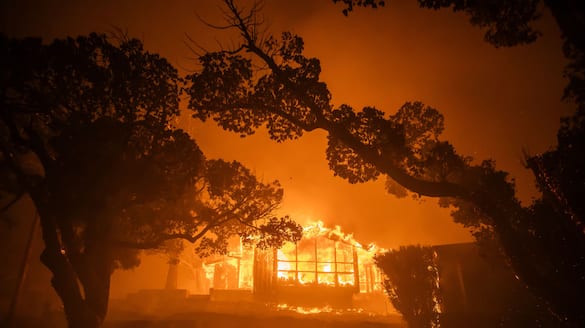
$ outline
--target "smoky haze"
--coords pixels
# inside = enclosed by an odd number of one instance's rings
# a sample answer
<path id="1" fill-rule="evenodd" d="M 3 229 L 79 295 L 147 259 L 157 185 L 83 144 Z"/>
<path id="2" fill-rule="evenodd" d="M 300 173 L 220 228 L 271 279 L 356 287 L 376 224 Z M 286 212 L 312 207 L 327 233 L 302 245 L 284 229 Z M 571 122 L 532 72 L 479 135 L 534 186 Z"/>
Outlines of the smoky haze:
<path id="1" fill-rule="evenodd" d="M 534 155 L 555 146 L 560 117 L 570 114 L 571 106 L 561 101 L 565 81 L 561 75 L 565 62 L 561 50 L 560 33 L 547 13 L 537 24 L 544 35 L 533 45 L 497 49 L 483 41 L 483 31 L 470 25 L 466 17 L 447 11 L 419 10 L 415 1 L 391 1 L 385 9 L 356 11 L 346 18 L 331 1 L 298 0 L 294 1 L 266 1 L 263 11 L 267 30 L 276 35 L 287 30 L 303 37 L 307 56 L 320 58 L 322 70 L 321 79 L 330 87 L 333 105 L 350 104 L 355 110 L 371 105 L 392 115 L 405 101 L 419 100 L 439 110 L 445 116 L 445 129 L 442 139 L 451 141 L 460 154 L 473 156 L 476 162 L 490 158 L 495 160 L 499 169 L 509 172 L 516 181 L 519 198 L 527 204 L 536 194 L 532 174 L 523 167 L 523 150 Z M 191 118 L 184 101 L 183 114 L 176 123 L 191 134 L 207 157 L 240 161 L 264 181 L 279 179 L 286 193 L 278 212 L 289 215 L 302 224 L 320 219 L 330 226 L 338 225 L 364 243 L 374 242 L 382 247 L 393 248 L 408 244 L 438 245 L 472 241 L 470 233 L 450 217 L 449 210 L 440 208 L 435 199 L 396 198 L 386 192 L 383 180 L 354 185 L 332 174 L 325 157 L 326 133 L 319 131 L 308 133 L 298 140 L 275 143 L 262 128 L 254 135 L 244 138 L 217 127 L 213 121 L 201 122 Z M 213 24 L 221 24 L 220 1 L 190 0 L 161 1 L 147 0 L 138 2 L 129 0 L 84 1 L 64 0 L 55 1 L 5 0 L 0 5 L 1 31 L 11 37 L 40 36 L 46 40 L 95 32 L 107 32 L 118 28 L 143 41 L 146 49 L 169 59 L 184 74 L 198 70 L 191 38 L 206 50 L 231 47 L 237 36 L 231 32 L 213 30 L 199 20 L 198 16 Z M 164 258 L 145 258 L 139 272 L 118 272 L 112 282 L 111 297 L 121 297 L 140 288 L 162 288 L 168 267 Z"/>
<path id="2" fill-rule="evenodd" d="M 537 154 L 554 145 L 560 117 L 569 113 L 569 106 L 561 102 L 564 81 L 561 74 L 564 63 L 559 34 L 550 17 L 546 15 L 539 23 L 544 36 L 533 45 L 499 50 L 484 42 L 482 30 L 471 27 L 464 16 L 444 11 L 419 10 L 414 2 L 394 2 L 387 8 L 375 11 L 358 11 L 345 18 L 330 1 L 270 2 L 264 5 L 265 27 L 274 35 L 288 29 L 304 38 L 307 55 L 320 58 L 323 70 L 322 77 L 331 90 L 334 104 L 348 104 L 357 109 L 370 105 L 392 114 L 404 101 L 419 100 L 440 110 L 446 116 L 444 138 L 451 141 L 461 154 L 473 156 L 477 160 L 494 158 L 499 168 L 510 172 L 516 180 L 520 198 L 528 203 L 535 192 L 531 175 L 522 166 L 522 150 Z M 333 176 L 325 159 L 326 138 L 324 132 L 309 133 L 299 140 L 275 144 L 263 133 L 242 139 L 216 127 L 213 122 L 200 123 L 190 119 L 187 111 L 178 124 L 191 132 L 207 157 L 239 160 L 266 180 L 279 179 L 285 189 L 285 197 L 280 212 L 292 215 L 299 223 L 319 219 L 353 232 L 359 240 L 376 242 L 385 247 L 414 243 L 439 244 L 472 240 L 469 233 L 449 218 L 449 211 L 438 207 L 435 200 L 396 199 L 385 192 L 383 180 L 355 186 Z M 185 33 L 205 49 L 216 49 L 219 43 L 227 49 L 236 39 L 233 34 L 212 30 L 198 19 L 197 15 L 212 23 L 221 24 L 218 1 L 174 1 L 169 4 L 157 1 L 143 1 L 139 7 L 133 1 L 61 1 L 57 3 L 30 1 L 4 1 L 3 6 L 3 31 L 9 35 L 19 36 L 37 35 L 49 39 L 98 31 L 111 31 L 113 27 L 118 27 L 143 40 L 147 49 L 160 53 L 185 72 L 198 69 Z"/>

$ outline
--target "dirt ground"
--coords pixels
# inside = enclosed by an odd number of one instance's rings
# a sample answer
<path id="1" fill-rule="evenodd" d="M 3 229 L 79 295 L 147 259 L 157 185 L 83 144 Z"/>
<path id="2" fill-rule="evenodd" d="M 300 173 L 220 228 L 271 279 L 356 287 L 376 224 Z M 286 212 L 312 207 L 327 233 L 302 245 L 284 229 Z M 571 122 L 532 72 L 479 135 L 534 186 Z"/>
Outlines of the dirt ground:
<path id="1" fill-rule="evenodd" d="M 187 315 L 178 315 L 173 317 L 162 319 L 124 320 L 116 320 L 106 321 L 105 328 L 157 328 L 208 327 L 219 328 L 238 327 L 245 328 L 249 327 L 260 328 L 324 328 L 328 327 L 351 328 L 363 327 L 370 328 L 393 328 L 406 327 L 399 317 L 394 316 L 383 318 L 368 318 L 367 316 L 321 315 L 275 315 L 269 314 L 260 316 L 256 315 L 250 315 L 219 313 L 191 313 Z"/>
<path id="2" fill-rule="evenodd" d="M 400 317 L 392 316 L 382 318 L 378 317 L 372 318 L 365 316 L 350 316 L 340 315 L 336 316 L 320 315 L 288 315 L 268 314 L 264 315 L 248 314 L 210 313 L 200 312 L 202 313 L 192 313 L 164 318 L 120 319 L 107 319 L 102 327 L 106 328 L 194 328 L 202 327 L 209 328 L 315 328 L 327 328 L 331 327 L 348 328 L 356 328 L 360 327 L 371 328 L 407 328 L 406 324 L 401 321 Z M 67 328 L 64 319 L 54 320 L 21 317 L 15 320 L 13 327 L 28 328 Z"/>

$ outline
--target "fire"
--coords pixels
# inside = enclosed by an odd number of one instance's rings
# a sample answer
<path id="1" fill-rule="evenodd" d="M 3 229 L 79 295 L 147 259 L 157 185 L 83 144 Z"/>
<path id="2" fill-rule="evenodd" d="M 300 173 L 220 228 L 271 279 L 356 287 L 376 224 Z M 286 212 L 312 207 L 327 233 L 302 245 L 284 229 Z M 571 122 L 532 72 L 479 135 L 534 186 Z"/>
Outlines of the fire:
<path id="1" fill-rule="evenodd" d="M 328 228 L 320 220 L 304 226 L 302 239 L 296 243 L 286 243 L 280 249 L 270 250 L 256 250 L 250 247 L 244 247 L 240 241 L 235 242 L 228 255 L 214 258 L 207 258 L 202 265 L 205 276 L 210 288 L 219 289 L 250 289 L 265 288 L 269 285 L 255 286 L 257 280 L 268 281 L 273 281 L 279 286 L 316 286 L 353 288 L 355 293 L 382 292 L 382 282 L 381 275 L 373 261 L 374 255 L 381 250 L 376 245 L 372 244 L 365 246 L 355 240 L 352 234 L 344 234 L 340 227 Z"/>
<path id="2" fill-rule="evenodd" d="M 310 315 L 326 313 L 340 315 L 351 313 L 357 314 L 366 312 L 365 310 L 360 308 L 337 309 L 331 308 L 333 307 L 327 305 L 322 307 L 312 307 L 294 306 L 286 304 L 279 304 L 276 306 L 276 310 L 281 311 L 290 311 L 306 315 Z"/>
<path id="3" fill-rule="evenodd" d="M 308 307 L 294 306 L 290 306 L 287 304 L 278 304 L 277 306 L 277 310 L 284 311 L 291 311 L 296 312 L 300 314 L 313 314 L 326 313 L 330 313 L 334 312 L 333 308 L 329 306 L 319 307 Z M 342 314 L 337 312 L 336 312 L 336 314 Z"/>
<path id="4" fill-rule="evenodd" d="M 343 233 L 340 227 L 327 228 L 320 220 L 303 227 L 303 238 L 297 244 L 287 243 L 277 251 L 276 258 L 277 277 L 280 282 L 286 285 L 308 285 L 313 284 L 330 286 L 355 287 L 362 291 L 362 287 L 366 291 L 380 290 L 380 280 L 379 273 L 373 264 L 373 257 L 379 249 L 375 245 L 371 244 L 365 247 L 354 239 L 353 235 Z"/>

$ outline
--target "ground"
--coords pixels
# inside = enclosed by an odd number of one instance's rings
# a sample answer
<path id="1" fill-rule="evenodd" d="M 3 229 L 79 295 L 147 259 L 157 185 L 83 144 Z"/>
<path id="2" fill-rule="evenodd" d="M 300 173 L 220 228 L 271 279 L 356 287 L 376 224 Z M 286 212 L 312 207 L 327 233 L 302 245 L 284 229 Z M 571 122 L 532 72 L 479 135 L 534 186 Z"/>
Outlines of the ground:
<path id="1" fill-rule="evenodd" d="M 265 315 L 217 313 L 201 312 L 173 316 L 165 318 L 136 319 L 132 318 L 124 319 L 107 319 L 103 328 L 196 328 L 200 327 L 229 328 L 275 328 L 326 328 L 330 327 L 349 328 L 406 328 L 406 324 L 401 321 L 400 317 L 394 316 L 383 318 L 370 318 L 366 316 L 328 315 L 283 315 L 269 314 Z M 66 324 L 63 318 L 54 318 L 46 320 L 39 320 L 39 318 L 21 318 L 16 319 L 14 327 L 29 328 L 66 328 Z"/>
<path id="2" fill-rule="evenodd" d="M 361 327 L 374 328 L 380 327 L 389 328 L 407 327 L 398 317 L 377 318 L 368 318 L 367 316 L 325 315 L 283 315 L 271 314 L 259 316 L 255 315 L 229 314 L 227 313 L 191 313 L 187 315 L 177 315 L 173 317 L 164 319 L 138 320 L 116 320 L 106 321 L 105 328 L 156 328 L 171 327 L 175 328 L 188 327 L 208 327 L 221 328 L 225 327 L 258 328 L 266 328 L 270 327 L 285 328 L 291 327 L 314 328 L 336 327 L 345 328 Z"/>

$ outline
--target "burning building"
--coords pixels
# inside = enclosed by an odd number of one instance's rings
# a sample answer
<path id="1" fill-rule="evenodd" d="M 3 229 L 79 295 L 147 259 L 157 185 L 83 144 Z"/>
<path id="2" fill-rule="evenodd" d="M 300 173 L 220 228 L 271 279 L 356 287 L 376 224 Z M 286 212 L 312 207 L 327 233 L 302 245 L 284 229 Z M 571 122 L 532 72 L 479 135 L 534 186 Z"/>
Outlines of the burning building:
<path id="1" fill-rule="evenodd" d="M 302 314 L 332 313 L 337 314 L 378 314 L 384 316 L 395 313 L 383 290 L 381 273 L 373 262 L 374 255 L 380 250 L 374 245 L 363 246 L 350 235 L 344 234 L 339 227 L 327 229 L 321 221 L 304 227 L 303 238 L 296 243 L 287 243 L 279 249 L 259 249 L 243 244 L 239 239 L 231 240 L 228 254 L 199 258 L 192 250 L 186 250 L 178 261 L 170 261 L 164 289 L 139 287 L 127 293 L 124 299 L 111 302 L 112 315 L 123 314 L 125 310 L 161 315 L 165 313 L 186 313 L 191 311 L 240 312 L 264 312 L 268 309 L 283 312 L 291 311 Z M 129 278 L 121 288 L 129 289 L 134 280 Z M 149 277 L 154 277 L 150 271 Z"/>
<path id="2" fill-rule="evenodd" d="M 378 250 L 375 245 L 364 246 L 354 240 L 352 236 L 344 234 L 339 227 L 332 229 L 325 227 L 321 221 L 304 227 L 303 237 L 298 243 L 288 243 L 279 249 L 262 250 L 244 246 L 238 241 L 232 245 L 232 250 L 229 254 L 205 259 L 201 261 L 201 268 L 205 273 L 205 279 L 201 281 L 198 290 L 207 289 L 212 299 L 233 299 L 235 295 L 248 295 L 259 301 L 290 306 L 314 307 L 327 306 L 334 308 L 363 308 L 364 304 L 376 299 L 382 302 L 382 307 L 386 307 L 381 274 L 373 261 L 373 257 Z"/>

